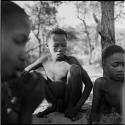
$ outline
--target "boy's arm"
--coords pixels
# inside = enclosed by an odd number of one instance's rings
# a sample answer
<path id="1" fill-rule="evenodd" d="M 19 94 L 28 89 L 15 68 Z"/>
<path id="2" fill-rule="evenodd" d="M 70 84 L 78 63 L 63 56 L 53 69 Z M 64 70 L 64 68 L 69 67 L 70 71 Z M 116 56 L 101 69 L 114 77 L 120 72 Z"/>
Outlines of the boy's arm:
<path id="1" fill-rule="evenodd" d="M 85 85 L 85 87 L 81 98 L 78 102 L 76 106 L 80 108 L 82 107 L 82 106 L 85 102 L 89 96 L 93 86 L 92 82 L 87 72 L 81 67 L 81 69 L 82 81 Z"/>
<path id="2" fill-rule="evenodd" d="M 76 105 L 78 107 L 76 108 L 81 108 L 81 107 L 85 102 L 90 94 L 91 91 L 93 86 L 92 82 L 87 72 L 83 69 L 81 65 L 77 60 L 76 58 L 72 57 L 72 62 L 75 64 L 79 65 L 81 69 L 82 82 L 85 84 L 85 87 L 81 98 Z"/>
<path id="3" fill-rule="evenodd" d="M 101 79 L 97 79 L 95 82 L 93 90 L 93 95 L 92 108 L 90 116 L 90 123 L 92 124 L 100 122 L 99 121 L 100 114 L 98 113 L 100 113 L 99 109 L 100 109 L 101 100 L 102 96 L 102 92 L 101 87 L 102 89 L 102 83 Z"/>
<path id="4" fill-rule="evenodd" d="M 45 55 L 43 56 L 38 59 L 33 63 L 25 68 L 25 71 L 29 71 L 28 72 L 32 70 L 34 70 L 40 67 L 43 67 L 43 63 L 48 60 L 48 55 Z"/>
<path id="5" fill-rule="evenodd" d="M 43 85 L 45 84 L 40 84 L 45 82 L 45 80 L 41 75 L 40 73 L 33 71 L 35 72 L 24 74 L 26 75 L 22 75 L 19 79 L 17 79 L 18 84 L 18 88 L 15 88 L 17 92 L 15 96 L 16 96 L 18 100 L 19 98 L 19 102 L 17 104 L 19 103 L 20 104 L 17 124 L 31 124 L 33 115 L 32 115 L 35 110 L 39 105 L 44 98 L 43 93 Z"/>

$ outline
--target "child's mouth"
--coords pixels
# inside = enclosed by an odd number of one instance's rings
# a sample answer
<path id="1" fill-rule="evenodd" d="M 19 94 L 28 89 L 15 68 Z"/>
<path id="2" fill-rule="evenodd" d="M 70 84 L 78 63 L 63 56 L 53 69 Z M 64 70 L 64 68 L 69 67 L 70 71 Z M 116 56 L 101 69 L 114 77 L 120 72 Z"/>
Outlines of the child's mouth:
<path id="1" fill-rule="evenodd" d="M 117 74 L 118 77 L 124 77 L 124 74 Z"/>
<path id="2" fill-rule="evenodd" d="M 63 53 L 59 53 L 56 55 L 63 55 Z"/>

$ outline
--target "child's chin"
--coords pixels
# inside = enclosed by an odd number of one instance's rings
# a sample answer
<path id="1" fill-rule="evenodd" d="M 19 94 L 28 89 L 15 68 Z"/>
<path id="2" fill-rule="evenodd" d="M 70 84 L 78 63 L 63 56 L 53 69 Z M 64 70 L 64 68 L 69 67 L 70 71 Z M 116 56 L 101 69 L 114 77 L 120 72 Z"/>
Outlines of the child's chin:
<path id="1" fill-rule="evenodd" d="M 124 81 L 124 77 L 116 77 L 116 80 L 119 81 Z"/>
<path id="2" fill-rule="evenodd" d="M 56 60 L 64 60 L 65 59 L 64 56 L 60 55 L 62 56 L 57 56 Z"/>

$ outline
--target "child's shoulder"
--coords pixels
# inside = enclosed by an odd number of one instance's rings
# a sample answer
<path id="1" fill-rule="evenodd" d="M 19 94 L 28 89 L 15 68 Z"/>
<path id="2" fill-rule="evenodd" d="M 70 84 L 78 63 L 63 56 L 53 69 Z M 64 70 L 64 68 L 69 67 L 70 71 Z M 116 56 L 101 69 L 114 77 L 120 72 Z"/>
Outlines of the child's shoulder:
<path id="1" fill-rule="evenodd" d="M 72 63 L 77 63 L 75 64 L 79 63 L 76 57 L 72 56 L 67 56 L 67 60 Z"/>
<path id="2" fill-rule="evenodd" d="M 104 77 L 100 77 L 96 79 L 95 82 L 94 86 L 96 86 L 100 88 L 103 88 L 106 83 L 108 82 L 106 78 Z"/>
<path id="3" fill-rule="evenodd" d="M 40 58 L 39 57 L 40 62 L 44 63 L 50 61 L 48 60 L 52 60 L 52 58 L 50 54 L 48 53 L 43 53 Z"/>
<path id="4" fill-rule="evenodd" d="M 95 82 L 98 83 L 103 83 L 107 82 L 107 79 L 104 77 L 100 77 L 96 79 Z"/>
<path id="5" fill-rule="evenodd" d="M 72 56 L 69 56 L 68 54 L 67 58 L 70 59 L 76 59 L 77 61 L 76 57 Z"/>

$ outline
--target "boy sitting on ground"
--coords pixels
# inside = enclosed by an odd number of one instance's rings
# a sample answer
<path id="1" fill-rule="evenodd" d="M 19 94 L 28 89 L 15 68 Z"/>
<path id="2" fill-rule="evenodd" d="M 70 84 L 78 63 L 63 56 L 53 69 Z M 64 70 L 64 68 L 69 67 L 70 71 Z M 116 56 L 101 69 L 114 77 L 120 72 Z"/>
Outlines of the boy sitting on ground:
<path id="1" fill-rule="evenodd" d="M 57 111 L 66 113 L 65 114 L 65 116 L 70 118 L 73 120 L 80 110 L 83 104 L 84 104 L 88 97 L 91 91 L 93 85 L 87 73 L 82 67 L 75 57 L 71 56 L 67 56 L 66 52 L 67 48 L 67 33 L 63 30 L 59 28 L 56 28 L 49 33 L 48 38 L 48 46 L 50 53 L 51 54 L 46 54 L 44 55 L 32 64 L 25 68 L 25 71 L 28 71 L 35 70 L 40 67 L 43 67 L 46 73 L 47 77 L 46 82 L 42 83 L 43 85 L 45 97 L 47 101 L 52 103 L 52 107 L 47 108 L 47 110 L 38 113 L 36 117 L 41 117 L 51 112 Z M 83 93 L 82 92 L 82 81 L 85 85 L 85 87 Z"/>
<path id="2" fill-rule="evenodd" d="M 31 124 L 32 120 L 32 114 L 42 100 L 41 101 L 42 96 L 41 89 L 41 85 L 42 79 L 40 79 L 41 75 L 40 73 L 34 73 L 25 75 L 25 77 L 28 80 L 24 82 L 22 75 L 22 78 L 23 82 L 20 82 L 20 79 L 13 86 L 13 82 L 9 82 L 12 81 L 16 81 L 14 80 L 19 78 L 18 77 L 23 71 L 25 67 L 25 63 L 26 55 L 25 51 L 26 43 L 28 42 L 30 31 L 31 33 L 31 22 L 28 15 L 26 14 L 25 10 L 13 2 L 7 1 L 1 1 L 1 41 L 0 39 L 1 45 L 1 82 L 2 80 L 1 87 L 1 123 L 4 124 L 23 124 L 23 123 L 27 124 Z M 12 103 L 13 107 L 8 107 L 10 102 L 10 97 L 8 101 L 8 96 L 10 96 L 8 92 L 8 86 L 12 86 L 15 88 L 16 92 L 14 90 L 14 96 L 18 96 L 19 95 L 22 97 L 20 105 L 19 102 L 18 104 L 15 98 L 13 98 Z M 17 91 L 17 87 L 19 88 Z M 20 85 L 19 82 L 21 83 Z M 26 83 L 28 82 L 29 84 Z M 23 93 L 23 98 L 22 96 Z"/>
<path id="3" fill-rule="evenodd" d="M 122 113 L 123 95 L 124 76 L 124 49 L 119 46 L 115 45 L 111 45 L 104 50 L 102 54 L 102 63 L 104 74 L 103 74 L 104 76 L 97 79 L 95 82 L 93 90 L 93 96 L 92 109 L 90 118 L 90 122 L 93 124 L 99 123 L 100 117 L 100 113 L 104 113 L 104 110 L 108 110 L 108 113 L 112 111 L 112 109 L 113 107 L 115 111 L 121 115 Z"/>

